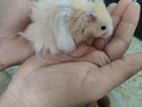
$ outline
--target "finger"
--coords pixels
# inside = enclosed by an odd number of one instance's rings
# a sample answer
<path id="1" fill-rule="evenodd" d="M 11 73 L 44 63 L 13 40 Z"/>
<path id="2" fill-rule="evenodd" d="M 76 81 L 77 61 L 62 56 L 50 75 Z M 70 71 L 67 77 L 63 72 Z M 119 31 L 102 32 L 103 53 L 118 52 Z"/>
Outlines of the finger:
<path id="1" fill-rule="evenodd" d="M 122 83 L 127 80 L 132 76 L 137 73 L 141 68 L 142 70 L 142 53 L 138 53 L 140 54 L 135 54 L 126 56 L 121 59 L 118 60 L 110 64 L 100 68 L 99 69 L 95 67 L 91 66 L 90 67 L 88 71 L 85 73 L 87 73 L 83 80 L 83 88 L 81 89 L 85 89 L 88 93 L 89 100 L 90 99 L 97 100 L 101 98 L 114 88 L 121 84 Z M 85 68 L 85 65 L 84 66 Z"/>
<path id="2" fill-rule="evenodd" d="M 123 14 L 128 5 L 129 4 L 133 1 L 131 0 L 120 0 L 119 2 L 112 12 L 111 15 L 112 16 L 114 29 L 116 29 L 116 28 L 118 25 L 120 21 L 121 17 Z"/>
<path id="3" fill-rule="evenodd" d="M 104 50 L 106 46 L 110 40 L 112 38 L 104 38 L 106 39 L 98 38 L 100 39 L 95 39 L 94 44 L 93 44 L 96 49 L 100 50 Z"/>
<path id="4" fill-rule="evenodd" d="M 26 40 L 23 39 L 25 38 L 19 37 L 18 37 L 14 39 L 8 39 L 8 40 L 6 39 L 0 40 L 0 70 L 2 70 L 8 68 L 8 67 L 21 64 L 26 60 L 33 54 L 33 50 Z"/>
<path id="5" fill-rule="evenodd" d="M 110 14 L 111 14 L 117 5 L 117 3 L 112 3 L 107 7 L 109 8 L 107 8 Z"/>
<path id="6" fill-rule="evenodd" d="M 93 51 L 95 51 L 95 48 L 89 45 L 85 44 L 81 43 L 83 44 L 80 44 L 75 50 L 74 49 L 72 53 L 70 53 L 70 56 L 75 57 L 80 57 L 85 55 Z"/>
<path id="7" fill-rule="evenodd" d="M 44 66 L 48 66 L 55 65 L 60 63 L 79 61 L 86 60 L 92 62 L 91 61 L 93 60 L 94 62 L 95 58 L 94 60 L 92 59 L 90 57 L 90 61 L 89 59 L 87 60 L 87 56 L 86 59 L 80 58 L 92 52 L 93 51 L 95 51 L 95 49 L 87 45 L 83 44 L 79 46 L 74 52 L 70 53 L 70 55 L 66 54 L 50 55 L 48 53 L 48 55 L 44 57 L 40 55 L 34 55 L 31 57 L 23 64 L 21 70 L 22 68 L 26 69 L 27 68 L 30 72 L 30 70 L 32 71 L 36 69 L 38 69 Z"/>
<path id="8" fill-rule="evenodd" d="M 99 67 L 106 65 L 112 62 L 111 61 L 109 58 L 104 52 L 100 51 L 95 51 L 90 53 L 85 56 L 78 58 L 77 58 L 72 61 L 86 61 L 94 64 L 98 66 Z"/>
<path id="9" fill-rule="evenodd" d="M 128 48 L 130 44 L 134 33 L 137 25 L 138 23 L 140 12 L 140 6 L 136 3 L 132 3 L 130 4 L 129 4 L 123 15 L 120 23 L 115 34 L 115 35 L 106 47 L 105 50 L 105 51 L 112 60 L 113 60 L 117 59 L 123 55 Z"/>
<path id="10" fill-rule="evenodd" d="M 83 57 L 90 53 L 94 51 L 96 51 L 95 48 L 92 47 L 85 44 L 81 44 L 74 50 L 73 51 L 73 52 L 65 54 L 61 53 L 61 54 L 51 56 L 50 58 L 52 58 L 52 60 L 58 60 L 60 62 L 66 62 L 71 61 L 75 59 Z M 46 57 L 49 58 L 49 56 Z"/>
<path id="11" fill-rule="evenodd" d="M 0 32 L 4 32 L 4 34 L 7 30 L 15 32 L 19 32 L 24 29 L 25 29 L 25 27 L 29 24 L 30 20 L 28 14 L 30 10 L 31 2 L 30 0 L 23 0 L 25 1 L 21 0 L 1 0 L 0 7 L 0 15 L 1 13 L 0 22 Z"/>
<path id="12" fill-rule="evenodd" d="M 121 59 L 114 62 L 109 65 L 106 66 L 100 69 L 102 71 L 100 72 L 102 83 L 99 84 L 103 86 L 100 87 L 104 88 L 107 88 L 105 89 L 107 93 L 108 91 L 112 90 L 111 89 L 116 87 L 122 83 L 127 80 L 132 76 L 138 72 L 138 71 L 142 69 L 142 53 L 137 53 L 139 54 L 133 54 L 126 56 Z M 104 87 L 104 84 L 106 84 L 106 86 Z"/>

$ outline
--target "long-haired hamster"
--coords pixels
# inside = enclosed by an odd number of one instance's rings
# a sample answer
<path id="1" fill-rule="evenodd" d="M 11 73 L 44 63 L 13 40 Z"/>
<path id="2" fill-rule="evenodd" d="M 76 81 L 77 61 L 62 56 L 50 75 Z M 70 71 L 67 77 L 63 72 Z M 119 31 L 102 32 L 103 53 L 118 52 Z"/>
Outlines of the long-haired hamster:
<path id="1" fill-rule="evenodd" d="M 84 42 L 89 38 L 106 38 L 110 36 L 112 34 L 113 28 L 112 20 L 110 15 L 106 8 L 104 3 L 103 0 L 38 0 L 33 3 L 31 13 L 30 15 L 32 22 L 22 34 L 32 45 L 35 50 L 36 53 L 44 52 L 48 52 L 52 54 L 56 54 L 60 52 L 67 53 L 72 51 L 79 43 Z"/>

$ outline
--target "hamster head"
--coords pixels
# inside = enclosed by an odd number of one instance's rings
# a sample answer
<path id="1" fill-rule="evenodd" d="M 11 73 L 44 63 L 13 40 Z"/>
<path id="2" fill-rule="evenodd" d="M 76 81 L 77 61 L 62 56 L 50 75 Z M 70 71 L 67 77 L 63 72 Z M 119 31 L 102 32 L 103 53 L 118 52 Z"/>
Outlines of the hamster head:
<path id="1" fill-rule="evenodd" d="M 70 28 L 72 33 L 80 32 L 82 35 L 87 36 L 92 36 L 96 38 L 106 38 L 110 36 L 112 34 L 113 30 L 113 26 L 112 19 L 103 1 L 101 0 L 76 0 L 76 3 L 74 0 L 73 7 L 72 5 L 73 9 L 70 18 Z"/>

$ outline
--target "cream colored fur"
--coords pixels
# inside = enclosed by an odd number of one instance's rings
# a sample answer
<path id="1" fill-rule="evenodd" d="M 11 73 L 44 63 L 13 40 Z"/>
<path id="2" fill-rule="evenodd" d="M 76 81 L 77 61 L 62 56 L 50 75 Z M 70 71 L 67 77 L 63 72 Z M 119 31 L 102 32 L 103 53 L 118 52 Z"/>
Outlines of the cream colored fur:
<path id="1" fill-rule="evenodd" d="M 25 31 L 22 35 L 32 44 L 36 52 L 38 53 L 42 52 L 43 53 L 49 52 L 52 54 L 56 54 L 62 51 L 65 53 L 71 52 L 75 47 L 77 44 L 81 42 L 86 40 L 91 34 L 95 37 L 100 37 L 105 34 L 106 34 L 107 37 L 111 35 L 113 27 L 112 26 L 112 21 L 110 16 L 102 0 L 51 0 L 40 0 L 38 1 L 37 1 L 33 4 L 32 9 L 31 18 L 32 22 Z M 96 14 L 97 19 L 96 22 L 90 23 L 87 22 L 87 15 L 91 13 Z M 105 32 L 100 30 L 101 25 L 106 25 L 109 29 Z"/>

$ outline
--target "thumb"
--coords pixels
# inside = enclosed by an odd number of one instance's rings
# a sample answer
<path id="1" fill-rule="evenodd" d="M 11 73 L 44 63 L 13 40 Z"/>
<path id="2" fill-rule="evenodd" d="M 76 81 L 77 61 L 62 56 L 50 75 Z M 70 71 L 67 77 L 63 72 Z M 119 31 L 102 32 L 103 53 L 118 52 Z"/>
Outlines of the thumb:
<path id="1" fill-rule="evenodd" d="M 136 54 L 131 54 L 124 57 L 120 59 L 115 61 L 108 65 L 101 68 L 100 68 L 102 81 L 101 81 L 100 85 L 103 87 L 101 88 L 107 88 L 103 90 L 106 91 L 103 93 L 106 93 L 112 89 L 116 87 L 122 83 L 127 80 L 135 74 L 140 70 L 142 69 L 142 53 L 138 53 Z M 106 84 L 105 87 L 104 86 L 104 84 Z"/>
<path id="2" fill-rule="evenodd" d="M 88 73 L 87 74 L 86 80 L 85 78 L 85 83 L 88 83 L 84 86 L 87 87 L 88 96 L 92 98 L 90 99 L 94 99 L 97 100 L 101 98 L 114 88 L 116 87 L 128 79 L 135 74 L 140 70 L 142 69 L 142 53 L 136 53 L 138 54 L 134 54 L 128 55 L 105 66 L 98 68 L 93 68 L 89 69 Z"/>

